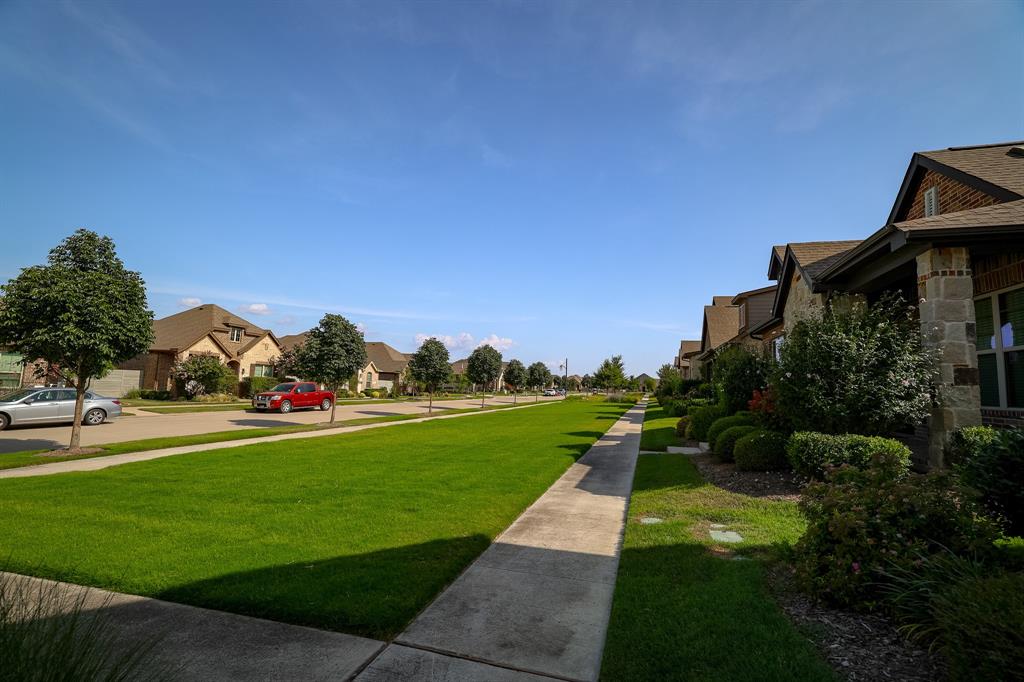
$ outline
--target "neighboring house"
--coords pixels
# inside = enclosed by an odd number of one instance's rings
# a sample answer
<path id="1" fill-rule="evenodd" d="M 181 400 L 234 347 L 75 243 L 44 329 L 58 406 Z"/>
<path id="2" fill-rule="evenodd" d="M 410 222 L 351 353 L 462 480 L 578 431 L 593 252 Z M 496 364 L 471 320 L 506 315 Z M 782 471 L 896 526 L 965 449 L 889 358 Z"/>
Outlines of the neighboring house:
<path id="1" fill-rule="evenodd" d="M 195 356 L 213 356 L 232 369 L 240 381 L 251 376 L 273 376 L 273 359 L 280 355 L 282 348 L 274 334 L 216 305 L 205 304 L 153 322 L 154 340 L 149 351 L 119 365 L 120 369 L 141 371 L 140 388 L 164 390 L 174 389 L 169 370 L 176 362 Z"/>
<path id="2" fill-rule="evenodd" d="M 23 355 L 8 350 L 0 350 L 0 394 L 37 383 L 34 373 L 35 369 L 33 362 L 25 363 Z"/>
<path id="3" fill-rule="evenodd" d="M 925 342 L 937 348 L 941 355 L 936 403 L 932 410 L 922 455 L 931 466 L 943 465 L 943 450 L 953 429 L 983 422 L 996 425 L 1024 425 L 1024 141 L 991 145 L 951 148 L 914 154 L 885 225 L 859 244 L 834 259 L 817 273 L 816 281 L 823 290 L 859 294 L 872 301 L 886 291 L 898 291 L 917 306 Z"/>
<path id="4" fill-rule="evenodd" d="M 761 327 L 773 317 L 773 305 L 777 289 L 777 285 L 771 285 L 759 289 L 743 292 L 733 297 L 731 304 L 738 307 L 739 325 L 737 335 L 728 341 L 726 345 L 736 345 L 751 351 L 760 353 L 769 345 L 762 333 L 758 331 Z"/>
<path id="5" fill-rule="evenodd" d="M 412 354 L 403 353 L 383 342 L 366 342 L 367 358 L 377 367 L 377 381 L 380 388 L 392 389 L 396 383 L 401 387 L 405 382 L 405 375 Z"/>
<path id="6" fill-rule="evenodd" d="M 450 388 L 457 388 L 462 381 L 466 374 L 468 366 L 468 358 L 463 358 L 455 361 L 451 363 L 452 373 L 452 380 L 449 385 Z M 491 384 L 482 388 L 482 390 L 489 391 L 502 390 L 497 387 L 505 388 L 504 374 L 509 362 L 503 362 L 498 379 Z M 479 388 L 474 384 L 472 389 L 476 390 Z M 468 377 L 465 381 L 468 381 Z"/>
<path id="7" fill-rule="evenodd" d="M 699 354 L 701 343 L 699 340 L 681 340 L 677 354 L 673 361 L 673 366 L 679 373 L 683 379 L 699 378 L 691 373 L 691 359 L 694 355 Z"/>
<path id="8" fill-rule="evenodd" d="M 739 333 L 739 306 L 732 304 L 733 296 L 714 296 L 712 305 L 705 306 L 702 327 L 702 333 L 699 351 L 690 357 L 690 368 L 693 378 L 710 378 L 715 351 L 724 345 Z"/>
<path id="9" fill-rule="evenodd" d="M 644 390 L 646 383 L 648 379 L 653 379 L 657 385 L 658 380 L 657 377 L 652 377 L 646 373 L 642 373 L 642 374 L 634 378 L 639 382 L 640 389 Z"/>
<path id="10" fill-rule="evenodd" d="M 283 350 L 289 351 L 293 350 L 304 342 L 308 332 L 301 332 L 303 333 L 281 336 L 277 338 Z"/>
<path id="11" fill-rule="evenodd" d="M 367 364 L 358 372 L 356 378 L 358 391 L 383 389 L 390 390 L 390 385 L 384 386 L 380 380 L 380 370 L 372 360 L 368 360 Z"/>

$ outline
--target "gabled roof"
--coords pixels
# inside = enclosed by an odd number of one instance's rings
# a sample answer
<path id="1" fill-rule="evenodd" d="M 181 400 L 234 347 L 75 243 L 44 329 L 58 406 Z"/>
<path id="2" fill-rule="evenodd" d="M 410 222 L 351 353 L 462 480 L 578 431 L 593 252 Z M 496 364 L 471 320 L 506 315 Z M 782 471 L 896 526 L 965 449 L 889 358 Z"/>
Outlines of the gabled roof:
<path id="1" fill-rule="evenodd" d="M 236 351 L 236 355 L 240 356 L 260 342 L 265 338 L 269 337 L 274 343 L 280 347 L 280 344 L 274 333 L 268 330 L 264 334 L 254 338 Z"/>
<path id="2" fill-rule="evenodd" d="M 895 229 L 906 232 L 917 232 L 938 230 L 965 229 L 988 227 L 995 228 L 1018 227 L 1024 226 L 1024 199 L 990 206 L 899 222 L 892 225 Z"/>
<path id="3" fill-rule="evenodd" d="M 303 332 L 301 333 L 278 337 L 278 342 L 284 350 L 291 350 L 305 342 L 307 332 Z"/>
<path id="4" fill-rule="evenodd" d="M 739 305 L 742 301 L 751 297 L 774 292 L 778 286 L 773 284 L 768 286 L 757 289 L 739 293 L 732 298 L 731 303 L 733 305 Z"/>
<path id="5" fill-rule="evenodd" d="M 683 340 L 680 342 L 679 353 L 679 357 L 683 358 L 690 354 L 692 354 L 700 351 L 701 347 L 701 340 Z"/>
<path id="6" fill-rule="evenodd" d="M 739 331 L 739 307 L 730 305 L 713 305 L 704 307 L 704 317 L 702 333 L 701 351 L 714 350 L 734 337 Z"/>
<path id="7" fill-rule="evenodd" d="M 227 331 L 229 327 L 241 327 L 247 335 L 261 337 L 268 331 L 259 327 L 219 306 L 211 304 L 205 304 L 153 321 L 154 340 L 151 346 L 151 350 L 183 350 L 193 345 L 201 339 L 215 331 Z M 215 342 L 229 355 L 234 355 L 236 351 L 229 349 L 213 337 Z"/>
<path id="8" fill-rule="evenodd" d="M 860 244 L 862 240 L 845 240 L 841 241 L 828 241 L 793 243 L 787 244 L 787 254 L 792 256 L 802 275 L 813 282 L 821 272 L 848 251 Z M 785 265 L 785 256 L 783 260 Z"/>
<path id="9" fill-rule="evenodd" d="M 728 306 L 732 305 L 732 296 L 713 296 L 713 301 L 712 305 L 717 306 Z"/>
<path id="10" fill-rule="evenodd" d="M 365 344 L 367 355 L 374 363 L 381 372 L 390 373 L 401 373 L 408 365 L 411 356 L 397 350 L 383 342 L 367 342 Z"/>

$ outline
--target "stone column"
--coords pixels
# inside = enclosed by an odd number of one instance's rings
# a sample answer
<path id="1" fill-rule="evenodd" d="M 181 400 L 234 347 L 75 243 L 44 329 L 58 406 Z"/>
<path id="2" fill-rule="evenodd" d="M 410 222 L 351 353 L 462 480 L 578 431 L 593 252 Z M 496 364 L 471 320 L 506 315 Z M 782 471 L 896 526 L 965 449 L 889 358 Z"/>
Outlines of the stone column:
<path id="1" fill-rule="evenodd" d="M 931 248 L 917 257 L 918 289 L 921 330 L 925 344 L 939 350 L 936 405 L 932 408 L 929 426 L 928 467 L 935 468 L 944 466 L 944 449 L 952 432 L 961 426 L 981 425 L 979 375 L 976 352 L 976 329 L 973 300 L 973 288 L 969 249 L 965 247 Z"/>

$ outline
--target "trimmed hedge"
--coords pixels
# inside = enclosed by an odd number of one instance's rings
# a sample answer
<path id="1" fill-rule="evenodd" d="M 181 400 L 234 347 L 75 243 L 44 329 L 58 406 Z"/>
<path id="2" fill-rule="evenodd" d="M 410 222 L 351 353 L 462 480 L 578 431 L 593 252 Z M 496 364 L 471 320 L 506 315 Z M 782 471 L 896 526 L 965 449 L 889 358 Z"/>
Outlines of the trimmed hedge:
<path id="1" fill-rule="evenodd" d="M 714 442 L 713 451 L 722 461 L 733 461 L 734 447 L 737 441 L 741 438 L 757 430 L 757 427 L 753 425 L 737 425 L 729 428 L 719 434 Z"/>
<path id="2" fill-rule="evenodd" d="M 689 412 L 690 422 L 686 434 L 686 438 L 698 441 L 705 441 L 706 439 L 708 430 L 715 421 L 725 416 L 724 408 L 718 405 L 711 405 L 694 409 Z"/>
<path id="3" fill-rule="evenodd" d="M 677 423 L 675 431 L 677 436 L 681 438 L 684 438 L 689 424 L 690 418 L 687 416 L 682 416 Z"/>
<path id="4" fill-rule="evenodd" d="M 794 433 L 789 439 L 786 450 L 789 461 L 796 472 L 809 478 L 823 479 L 827 469 L 847 464 L 862 470 L 868 468 L 876 459 L 893 475 L 901 477 L 909 471 L 911 454 L 909 448 L 898 441 L 882 437 L 872 437 L 853 434 L 833 435 L 807 431 Z"/>
<path id="5" fill-rule="evenodd" d="M 790 465 L 787 458 L 786 449 L 788 438 L 786 434 L 774 431 L 759 429 L 745 435 L 737 440 L 733 448 L 733 457 L 738 470 L 751 471 L 767 471 L 788 469 Z"/>
<path id="6" fill-rule="evenodd" d="M 270 390 L 280 382 L 276 377 L 245 377 L 241 383 L 241 397 L 249 398 L 259 393 Z"/>
<path id="7" fill-rule="evenodd" d="M 757 424 L 749 413 L 738 413 L 731 416 L 724 416 L 714 421 L 707 431 L 706 440 L 709 444 L 714 445 L 720 435 L 726 430 L 736 426 L 753 426 Z"/>

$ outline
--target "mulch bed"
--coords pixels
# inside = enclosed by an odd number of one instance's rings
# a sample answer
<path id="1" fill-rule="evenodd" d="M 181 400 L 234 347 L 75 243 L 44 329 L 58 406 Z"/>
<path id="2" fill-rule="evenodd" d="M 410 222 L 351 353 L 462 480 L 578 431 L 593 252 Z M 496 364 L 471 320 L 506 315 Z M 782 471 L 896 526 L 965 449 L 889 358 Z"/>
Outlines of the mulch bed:
<path id="1" fill-rule="evenodd" d="M 82 455 L 99 453 L 104 450 L 101 448 L 91 447 L 80 448 L 70 449 L 66 448 L 62 449 L 57 449 L 50 451 L 40 453 L 36 456 L 45 457 L 60 457 Z"/>
<path id="2" fill-rule="evenodd" d="M 779 500 L 795 501 L 799 499 L 802 482 L 792 471 L 760 472 L 737 471 L 734 463 L 724 463 L 717 460 L 712 454 L 690 455 L 691 461 L 695 464 L 703 477 L 709 482 L 728 491 L 755 497 Z"/>
<path id="3" fill-rule="evenodd" d="M 809 637 L 840 677 L 852 682 L 900 681 L 913 682 L 931 682 L 947 679 L 946 668 L 941 656 L 909 642 L 898 632 L 892 622 L 880 616 L 835 609 L 819 603 L 794 588 L 791 567 L 777 564 L 770 572 L 769 579 L 777 602 L 790 619 Z"/>

